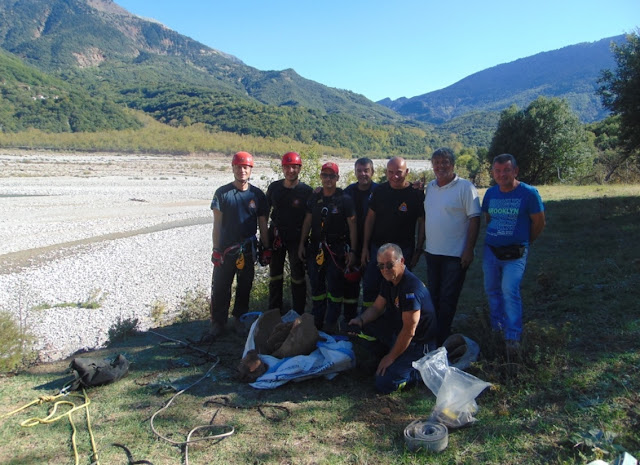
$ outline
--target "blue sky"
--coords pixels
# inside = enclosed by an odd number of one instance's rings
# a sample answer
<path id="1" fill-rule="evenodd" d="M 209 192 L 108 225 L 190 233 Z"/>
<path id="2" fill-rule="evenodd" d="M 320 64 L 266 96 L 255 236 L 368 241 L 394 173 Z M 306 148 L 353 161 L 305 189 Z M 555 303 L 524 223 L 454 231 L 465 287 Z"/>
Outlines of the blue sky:
<path id="1" fill-rule="evenodd" d="M 446 87 L 469 75 L 490 67 L 539 53 L 583 42 L 588 42 L 635 31 L 640 25 L 640 0 L 547 0 L 527 1 L 487 0 L 483 1 L 463 0 L 435 1 L 429 0 L 324 0 L 320 1 L 290 0 L 114 0 L 118 4 L 136 15 L 157 20 L 173 30 L 240 59 L 246 64 L 262 70 L 279 70 L 291 68 L 304 77 L 326 85 L 359 93 L 374 101 L 386 98 L 411 97 Z"/>

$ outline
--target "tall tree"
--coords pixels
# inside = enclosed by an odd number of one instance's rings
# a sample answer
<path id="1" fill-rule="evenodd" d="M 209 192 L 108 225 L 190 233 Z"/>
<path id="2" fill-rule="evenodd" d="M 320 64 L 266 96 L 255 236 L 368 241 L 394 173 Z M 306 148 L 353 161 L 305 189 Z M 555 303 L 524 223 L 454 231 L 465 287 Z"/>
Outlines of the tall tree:
<path id="1" fill-rule="evenodd" d="M 503 111 L 487 155 L 489 162 L 496 156 L 503 153 L 510 153 L 516 157 L 520 170 L 519 179 L 532 184 L 544 184 L 568 178 L 588 159 L 590 153 L 586 150 L 584 129 L 578 118 L 571 110 L 565 100 L 540 96 L 524 110 L 519 110 L 515 105 Z"/>
<path id="2" fill-rule="evenodd" d="M 601 97 L 603 105 L 615 115 L 619 115 L 620 133 L 619 135 L 623 146 L 623 152 L 620 157 L 619 162 L 607 176 L 607 180 L 618 166 L 633 156 L 640 162 L 640 39 L 639 30 L 626 36 L 626 43 L 618 45 L 613 42 L 611 47 L 617 67 L 614 71 L 610 70 L 602 71 L 599 81 L 600 85 L 598 93 Z"/>

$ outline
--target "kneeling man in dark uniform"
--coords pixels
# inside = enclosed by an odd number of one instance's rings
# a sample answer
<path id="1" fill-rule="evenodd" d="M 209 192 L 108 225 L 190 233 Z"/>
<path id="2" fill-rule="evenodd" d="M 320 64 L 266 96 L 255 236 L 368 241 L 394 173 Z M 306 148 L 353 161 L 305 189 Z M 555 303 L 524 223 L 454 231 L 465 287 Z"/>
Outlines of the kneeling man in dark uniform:
<path id="1" fill-rule="evenodd" d="M 380 247 L 377 253 L 377 265 L 384 279 L 374 303 L 359 316 L 351 320 L 348 324 L 359 326 L 363 331 L 363 335 L 369 340 L 368 344 L 373 352 L 382 355 L 376 370 L 375 386 L 380 393 L 390 393 L 416 384 L 420 378 L 419 372 L 412 367 L 412 362 L 418 360 L 427 352 L 436 348 L 436 333 L 437 327 L 434 307 L 428 290 L 422 282 L 406 267 L 402 249 L 394 244 L 387 243 Z"/>

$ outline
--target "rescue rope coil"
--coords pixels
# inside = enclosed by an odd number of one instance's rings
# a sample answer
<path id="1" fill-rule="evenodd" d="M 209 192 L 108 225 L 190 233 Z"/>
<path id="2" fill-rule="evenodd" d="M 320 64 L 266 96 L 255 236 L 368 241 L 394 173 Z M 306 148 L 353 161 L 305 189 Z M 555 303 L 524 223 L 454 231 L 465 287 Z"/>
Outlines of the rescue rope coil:
<path id="1" fill-rule="evenodd" d="M 60 390 L 59 394 L 51 396 L 44 395 L 33 401 L 19 408 L 1 416 L 0 420 L 22 411 L 34 405 L 40 405 L 46 403 L 54 403 L 48 415 L 45 418 L 35 417 L 30 418 L 20 423 L 20 427 L 32 427 L 42 424 L 52 424 L 62 419 L 67 418 L 72 428 L 71 443 L 74 456 L 74 464 L 78 465 L 80 459 L 78 451 L 76 438 L 77 434 L 77 429 L 73 419 L 73 413 L 79 410 L 85 410 L 87 428 L 89 435 L 92 451 L 92 464 L 99 465 L 98 452 L 92 427 L 89 411 L 89 406 L 91 402 L 83 386 L 82 391 L 82 395 L 69 392 L 70 382 Z M 83 403 L 79 406 L 69 400 L 72 396 L 82 399 Z M 58 409 L 63 406 L 70 408 L 66 411 L 57 415 Z M 67 400 L 58 400 L 64 398 Z"/>
<path id="2" fill-rule="evenodd" d="M 443 451 L 448 445 L 448 430 L 446 426 L 442 424 L 433 422 L 426 420 L 416 420 L 408 425 L 404 431 L 405 442 L 410 451 L 415 452 L 421 449 L 437 452 Z"/>

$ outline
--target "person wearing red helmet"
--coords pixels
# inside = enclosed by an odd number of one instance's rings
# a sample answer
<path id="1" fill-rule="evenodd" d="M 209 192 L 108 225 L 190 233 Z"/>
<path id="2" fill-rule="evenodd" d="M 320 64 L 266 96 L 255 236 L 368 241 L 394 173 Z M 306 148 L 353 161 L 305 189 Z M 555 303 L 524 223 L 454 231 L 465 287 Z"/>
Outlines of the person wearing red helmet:
<path id="1" fill-rule="evenodd" d="M 234 181 L 217 189 L 211 203 L 214 220 L 212 237 L 213 245 L 212 262 L 214 266 L 212 279 L 211 302 L 210 310 L 212 323 L 209 335 L 213 338 L 219 336 L 225 331 L 231 300 L 231 291 L 233 280 L 237 279 L 234 307 L 232 313 L 234 317 L 234 328 L 239 332 L 244 332 L 244 326 L 238 318 L 248 311 L 249 297 L 253 283 L 257 241 L 256 232 L 258 228 L 263 246 L 268 249 L 267 215 L 268 215 L 266 196 L 259 188 L 250 184 L 250 178 L 254 164 L 253 157 L 249 152 L 236 152 L 232 159 L 232 167 Z"/>
<path id="2" fill-rule="evenodd" d="M 281 161 L 284 178 L 273 182 L 269 185 L 266 195 L 271 221 L 269 228 L 269 241 L 271 248 L 269 295 L 269 309 L 279 308 L 282 314 L 286 313 L 283 303 L 283 286 L 284 266 L 287 254 L 289 258 L 292 306 L 295 311 L 300 314 L 304 313 L 306 304 L 306 281 L 304 263 L 298 256 L 297 250 L 303 221 L 306 211 L 306 203 L 312 192 L 312 188 L 299 180 L 299 176 L 303 161 L 297 152 L 289 152 L 284 154 Z"/>
<path id="3" fill-rule="evenodd" d="M 307 268 L 312 289 L 312 310 L 316 327 L 330 333 L 335 332 L 342 308 L 344 285 L 344 270 L 356 260 L 352 249 L 357 248 L 357 234 L 355 220 L 355 212 L 351 198 L 345 195 L 336 185 L 339 178 L 339 168 L 334 162 L 326 162 L 321 169 L 322 190 L 311 195 L 307 204 L 298 251 L 301 260 L 307 260 Z"/>

